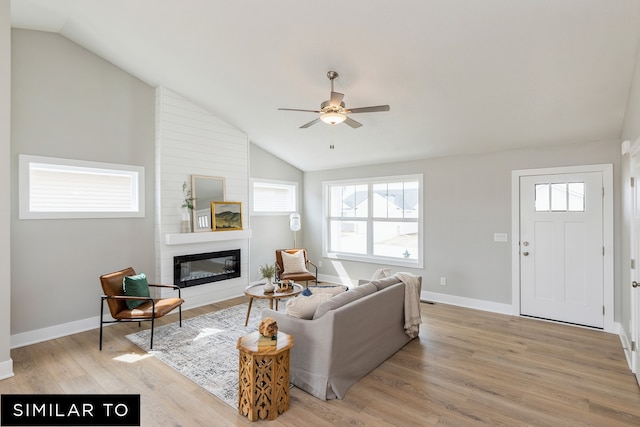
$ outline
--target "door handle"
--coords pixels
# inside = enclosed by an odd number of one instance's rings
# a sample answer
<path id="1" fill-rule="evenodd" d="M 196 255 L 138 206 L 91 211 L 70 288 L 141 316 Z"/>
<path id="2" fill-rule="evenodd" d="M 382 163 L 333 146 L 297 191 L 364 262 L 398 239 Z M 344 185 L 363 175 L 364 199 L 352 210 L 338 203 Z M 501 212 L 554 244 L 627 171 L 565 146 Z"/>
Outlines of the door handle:
<path id="1" fill-rule="evenodd" d="M 632 283 L 632 287 L 635 288 L 639 286 L 640 286 L 640 284 L 638 282 L 634 281 Z"/>
<path id="2" fill-rule="evenodd" d="M 523 252 L 523 256 L 528 256 L 529 254 L 529 252 Z"/>

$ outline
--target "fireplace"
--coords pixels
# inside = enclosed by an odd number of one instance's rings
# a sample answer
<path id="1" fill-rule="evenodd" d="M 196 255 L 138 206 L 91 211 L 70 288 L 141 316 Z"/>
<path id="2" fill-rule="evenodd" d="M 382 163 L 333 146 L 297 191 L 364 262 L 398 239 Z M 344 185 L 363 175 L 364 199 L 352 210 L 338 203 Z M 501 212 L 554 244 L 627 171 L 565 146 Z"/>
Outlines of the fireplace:
<path id="1" fill-rule="evenodd" d="M 240 249 L 187 255 L 174 257 L 174 285 L 178 286 L 182 288 L 239 277 L 241 276 Z"/>

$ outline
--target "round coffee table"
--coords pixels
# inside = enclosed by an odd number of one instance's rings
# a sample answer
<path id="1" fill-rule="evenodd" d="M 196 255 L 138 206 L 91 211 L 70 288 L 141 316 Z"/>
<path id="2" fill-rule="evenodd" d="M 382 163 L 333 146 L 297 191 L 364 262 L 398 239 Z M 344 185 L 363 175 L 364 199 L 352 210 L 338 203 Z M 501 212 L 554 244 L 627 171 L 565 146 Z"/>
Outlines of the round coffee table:
<path id="1" fill-rule="evenodd" d="M 293 289 L 288 291 L 280 292 L 275 291 L 270 293 L 264 293 L 264 283 L 258 283 L 260 284 L 249 285 L 243 292 L 250 298 L 248 308 L 245 324 L 247 327 L 253 300 L 254 299 L 269 299 L 270 309 L 274 309 L 273 304 L 275 300 L 275 310 L 278 311 L 278 301 L 281 299 L 293 297 L 301 293 L 304 289 L 300 284 L 292 283 Z"/>

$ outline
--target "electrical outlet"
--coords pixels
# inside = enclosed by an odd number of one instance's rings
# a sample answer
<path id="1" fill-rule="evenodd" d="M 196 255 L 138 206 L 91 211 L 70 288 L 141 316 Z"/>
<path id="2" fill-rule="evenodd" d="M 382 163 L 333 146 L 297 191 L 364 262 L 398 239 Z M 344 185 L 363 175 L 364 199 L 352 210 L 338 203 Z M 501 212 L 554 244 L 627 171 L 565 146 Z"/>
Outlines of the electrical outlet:
<path id="1" fill-rule="evenodd" d="M 322 261 L 318 261 L 317 264 L 318 267 L 321 268 L 322 268 L 323 264 Z"/>
<path id="2" fill-rule="evenodd" d="M 494 233 L 494 241 L 497 242 L 507 242 L 508 240 L 508 238 L 507 233 Z"/>
<path id="3" fill-rule="evenodd" d="M 441 286 L 445 286 L 447 285 L 446 281 L 446 277 L 441 277 L 440 280 L 440 284 Z"/>

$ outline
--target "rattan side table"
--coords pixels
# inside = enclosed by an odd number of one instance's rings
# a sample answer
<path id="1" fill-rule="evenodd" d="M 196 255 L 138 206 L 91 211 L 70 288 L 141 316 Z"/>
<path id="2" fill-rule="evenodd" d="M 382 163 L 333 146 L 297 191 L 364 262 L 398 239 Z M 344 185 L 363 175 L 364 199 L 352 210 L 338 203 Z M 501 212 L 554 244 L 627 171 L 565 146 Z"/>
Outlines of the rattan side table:
<path id="1" fill-rule="evenodd" d="M 293 336 L 278 331 L 276 346 L 259 346 L 258 341 L 260 334 L 256 331 L 238 339 L 237 348 L 239 352 L 239 372 L 238 411 L 241 415 L 246 416 L 252 421 L 260 419 L 275 420 L 279 414 L 284 413 L 289 407 L 289 372 L 290 350 L 294 344 Z"/>

